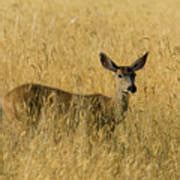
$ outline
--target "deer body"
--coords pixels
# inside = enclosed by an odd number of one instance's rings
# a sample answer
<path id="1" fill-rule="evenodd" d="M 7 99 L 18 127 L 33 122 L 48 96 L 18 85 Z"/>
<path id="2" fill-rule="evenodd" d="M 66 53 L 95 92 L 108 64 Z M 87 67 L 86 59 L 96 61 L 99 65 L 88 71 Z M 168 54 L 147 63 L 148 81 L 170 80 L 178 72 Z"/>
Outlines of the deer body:
<path id="1" fill-rule="evenodd" d="M 111 98 L 101 94 L 84 95 L 80 94 L 75 94 L 59 89 L 38 84 L 25 84 L 18 87 L 14 89 L 4 96 L 2 106 L 4 112 L 8 120 L 15 122 L 16 120 L 20 120 L 22 115 L 31 116 L 35 116 L 37 119 L 41 116 L 43 108 L 47 105 L 51 107 L 54 112 L 54 114 L 60 117 L 65 115 L 69 113 L 69 111 L 80 112 L 81 110 L 85 110 L 90 112 L 97 117 L 92 121 L 86 123 L 95 126 L 97 130 L 102 129 L 106 125 L 110 127 L 110 131 L 113 131 L 115 127 L 119 122 L 123 120 L 128 107 L 129 92 L 136 93 L 135 78 L 135 71 L 141 69 L 145 64 L 148 53 L 147 53 L 136 61 L 130 66 L 117 66 L 108 56 L 103 53 L 100 53 L 100 60 L 103 67 L 109 70 L 114 72 L 116 75 L 116 90 L 115 97 Z"/>

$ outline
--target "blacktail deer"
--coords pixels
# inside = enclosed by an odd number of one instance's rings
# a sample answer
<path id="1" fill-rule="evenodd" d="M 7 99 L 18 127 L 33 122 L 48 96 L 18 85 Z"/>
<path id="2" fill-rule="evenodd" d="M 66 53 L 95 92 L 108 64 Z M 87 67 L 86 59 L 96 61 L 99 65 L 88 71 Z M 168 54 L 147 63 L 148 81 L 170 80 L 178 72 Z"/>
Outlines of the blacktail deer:
<path id="1" fill-rule="evenodd" d="M 103 128 L 108 129 L 108 132 L 113 132 L 116 125 L 120 123 L 124 118 L 126 110 L 127 112 L 128 105 L 129 93 L 135 93 L 137 90 L 135 83 L 136 71 L 137 71 L 144 67 L 148 54 L 148 52 L 141 57 L 137 59 L 134 63 L 129 66 L 119 66 L 114 63 L 106 54 L 101 52 L 99 55 L 102 66 L 106 69 L 111 71 L 115 73 L 115 77 L 116 89 L 114 97 L 110 97 L 100 94 L 84 95 L 71 93 L 60 89 L 32 83 L 33 84 L 26 84 L 19 86 L 15 88 L 5 95 L 2 99 L 2 109 L 8 120 L 16 124 L 17 121 L 23 121 L 22 115 L 25 115 L 29 117 L 36 117 L 37 119 L 41 117 L 44 106 L 48 104 L 51 108 L 54 115 L 58 117 L 65 116 L 72 110 L 74 115 L 80 113 L 81 110 L 86 110 L 86 112 L 90 113 L 96 117 L 86 122 L 88 126 L 94 127 L 98 131 Z M 77 123 L 74 116 L 71 123 L 72 127 L 76 127 Z M 34 121 L 28 121 L 34 124 Z"/>

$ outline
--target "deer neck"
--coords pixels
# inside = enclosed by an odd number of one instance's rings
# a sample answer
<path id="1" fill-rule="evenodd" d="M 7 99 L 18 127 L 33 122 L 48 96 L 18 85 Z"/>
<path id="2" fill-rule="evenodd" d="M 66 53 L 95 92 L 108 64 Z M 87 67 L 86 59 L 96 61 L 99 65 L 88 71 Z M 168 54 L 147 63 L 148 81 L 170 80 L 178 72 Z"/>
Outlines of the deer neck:
<path id="1" fill-rule="evenodd" d="M 116 118 L 117 119 L 116 122 L 118 123 L 122 120 L 124 119 L 125 112 L 126 112 L 128 108 L 129 96 L 128 92 L 123 91 L 121 88 L 122 87 L 117 86 L 116 89 L 115 102 L 116 106 L 115 110 Z"/>

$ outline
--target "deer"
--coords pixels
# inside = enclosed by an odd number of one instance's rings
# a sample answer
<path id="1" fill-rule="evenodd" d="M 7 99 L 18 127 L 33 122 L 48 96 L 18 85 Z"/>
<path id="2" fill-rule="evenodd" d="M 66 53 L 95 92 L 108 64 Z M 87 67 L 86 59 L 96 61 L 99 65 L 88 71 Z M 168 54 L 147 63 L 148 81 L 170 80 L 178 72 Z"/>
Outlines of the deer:
<path id="1" fill-rule="evenodd" d="M 2 99 L 2 107 L 3 113 L 10 122 L 16 124 L 17 121 L 21 121 L 21 116 L 25 114 L 26 116 L 30 117 L 34 116 L 38 119 L 41 116 L 43 108 L 47 104 L 52 107 L 52 110 L 58 117 L 67 115 L 70 111 L 74 111 L 74 115 L 85 109 L 96 117 L 87 122 L 87 126 L 89 125 L 98 131 L 101 129 L 105 128 L 108 134 L 112 134 L 118 124 L 124 120 L 127 109 L 128 111 L 129 96 L 137 91 L 137 88 L 135 84 L 136 72 L 144 67 L 148 56 L 148 52 L 136 60 L 129 66 L 119 66 L 108 56 L 104 52 L 100 52 L 99 57 L 101 65 L 107 70 L 112 71 L 115 75 L 115 96 L 111 97 L 101 94 L 89 94 L 87 95 L 71 93 L 61 89 L 56 88 L 34 83 L 24 84 L 13 89 L 6 94 Z M 75 129 L 78 124 L 72 117 L 72 122 L 70 123 Z M 28 122 L 34 123 L 34 121 L 30 121 Z"/>

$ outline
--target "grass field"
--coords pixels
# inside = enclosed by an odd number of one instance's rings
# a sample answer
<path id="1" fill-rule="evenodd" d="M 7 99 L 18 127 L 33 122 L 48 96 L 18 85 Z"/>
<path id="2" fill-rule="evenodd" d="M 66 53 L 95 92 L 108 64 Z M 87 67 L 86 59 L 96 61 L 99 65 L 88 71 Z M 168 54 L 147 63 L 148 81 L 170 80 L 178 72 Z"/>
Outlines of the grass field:
<path id="1" fill-rule="evenodd" d="M 138 72 L 136 84 L 138 88 L 137 94 L 131 96 L 129 108 L 125 122 L 116 129 L 116 139 L 108 144 L 104 143 L 94 146 L 92 154 L 88 156 L 84 154 L 83 150 L 85 145 L 82 135 L 82 127 L 78 127 L 78 131 L 71 140 L 65 137 L 60 143 L 55 145 L 52 139 L 53 131 L 51 117 L 41 124 L 43 131 L 33 138 L 22 136 L 14 137 L 6 119 L 1 120 L 0 131 L 0 179 L 34 180 L 45 179 L 54 180 L 58 179 L 69 180 L 73 179 L 108 180 L 114 179 L 131 180 L 150 180 L 154 179 L 169 180 L 176 180 L 180 179 L 180 104 L 180 2 L 176 0 L 145 1 L 141 0 L 132 1 L 126 0 L 119 0 L 115 1 L 101 0 L 97 1 L 93 0 L 71 0 L 25 0 L 0 0 L 0 93 L 1 97 L 16 86 L 29 82 L 36 82 L 63 89 L 71 92 L 87 94 L 94 93 L 102 93 L 110 96 L 114 95 L 114 80 L 111 74 L 103 69 L 100 64 L 98 55 L 100 51 L 104 51 L 114 59 L 118 64 L 125 65 L 130 63 L 145 52 L 149 50 L 150 54 L 144 70 Z M 18 138 L 18 143 L 14 146 L 14 140 Z"/>

